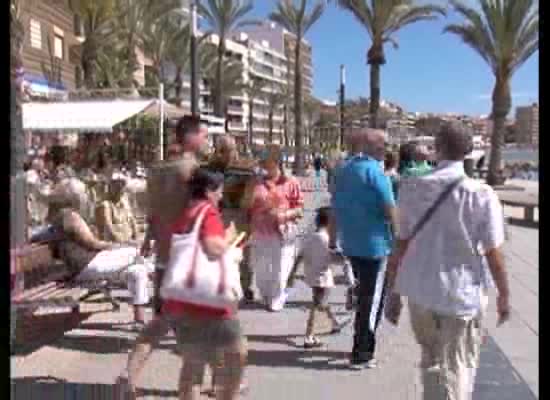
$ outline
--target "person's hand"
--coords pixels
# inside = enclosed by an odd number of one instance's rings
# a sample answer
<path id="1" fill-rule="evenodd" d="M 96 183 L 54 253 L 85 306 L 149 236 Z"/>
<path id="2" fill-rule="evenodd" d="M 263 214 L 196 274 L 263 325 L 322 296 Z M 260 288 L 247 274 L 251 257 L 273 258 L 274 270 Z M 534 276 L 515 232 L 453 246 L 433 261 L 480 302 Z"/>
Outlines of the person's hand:
<path id="1" fill-rule="evenodd" d="M 403 304 L 400 295 L 396 293 L 392 293 L 388 298 L 385 307 L 385 317 L 388 321 L 394 325 L 397 325 L 399 320 Z"/>
<path id="2" fill-rule="evenodd" d="M 142 245 L 140 249 L 140 255 L 144 257 L 148 257 L 152 255 L 152 241 L 150 240 L 145 240 Z"/>
<path id="3" fill-rule="evenodd" d="M 507 295 L 498 295 L 497 300 L 497 309 L 498 319 L 497 326 L 499 326 L 510 319 L 511 312 L 510 307 L 509 300 L 509 296 Z"/>
<path id="4" fill-rule="evenodd" d="M 230 243 L 232 243 L 236 238 L 238 234 L 236 227 L 234 223 L 235 222 L 231 222 L 227 228 L 226 227 L 225 234 L 226 240 Z"/>

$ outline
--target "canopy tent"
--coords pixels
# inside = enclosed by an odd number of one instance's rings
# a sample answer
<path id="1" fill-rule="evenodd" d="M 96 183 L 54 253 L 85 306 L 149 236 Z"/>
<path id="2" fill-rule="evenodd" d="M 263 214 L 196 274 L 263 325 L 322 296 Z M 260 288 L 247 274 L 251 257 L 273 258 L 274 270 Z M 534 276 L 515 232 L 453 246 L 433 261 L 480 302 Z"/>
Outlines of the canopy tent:
<path id="1" fill-rule="evenodd" d="M 165 101 L 164 102 L 164 107 L 163 114 L 166 119 L 178 119 L 186 115 L 191 114 L 190 110 L 185 107 L 178 107 Z M 148 105 L 144 112 L 147 115 L 156 117 L 160 117 L 160 100 L 156 99 L 152 104 Z"/>
<path id="2" fill-rule="evenodd" d="M 65 102 L 37 103 L 23 103 L 23 129 L 28 130 L 66 132 L 81 132 L 108 133 L 113 131 L 113 127 L 139 113 L 156 102 L 156 98 L 149 100 L 119 100 L 97 101 Z"/>

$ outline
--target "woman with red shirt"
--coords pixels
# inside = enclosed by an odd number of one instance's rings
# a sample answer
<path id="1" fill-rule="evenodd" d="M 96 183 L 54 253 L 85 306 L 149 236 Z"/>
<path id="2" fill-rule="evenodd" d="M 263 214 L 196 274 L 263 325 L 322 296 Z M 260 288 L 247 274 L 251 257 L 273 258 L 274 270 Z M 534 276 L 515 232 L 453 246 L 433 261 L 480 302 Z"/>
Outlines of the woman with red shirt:
<path id="1" fill-rule="evenodd" d="M 184 361 L 180 378 L 180 399 L 189 400 L 197 398 L 204 369 L 206 364 L 219 366 L 216 376 L 219 380 L 219 387 L 216 395 L 218 399 L 230 400 L 237 397 L 246 359 L 246 345 L 236 313 L 238 306 L 223 309 L 197 305 L 171 300 L 165 300 L 161 310 L 169 320 L 176 333 L 177 342 Z M 212 259 L 220 258 L 227 250 L 235 232 L 226 234 L 218 205 L 222 197 L 223 175 L 209 172 L 201 168 L 194 173 L 189 185 L 191 202 L 171 228 L 172 232 L 180 234 L 189 232 L 193 227 L 195 221 L 204 208 L 208 207 L 200 229 L 199 239 L 205 253 Z"/>
<path id="2" fill-rule="evenodd" d="M 294 262 L 296 250 L 295 238 L 288 233 L 297 230 L 296 222 L 302 215 L 303 199 L 298 181 L 292 177 L 284 176 L 279 165 L 280 153 L 278 148 L 272 147 L 266 150 L 261 163 L 266 172 L 266 177 L 261 179 L 253 185 L 246 197 L 245 207 L 249 208 L 250 222 L 250 264 L 256 275 L 256 284 L 268 310 L 273 311 L 283 310 L 287 297 L 286 287 L 288 278 Z"/>

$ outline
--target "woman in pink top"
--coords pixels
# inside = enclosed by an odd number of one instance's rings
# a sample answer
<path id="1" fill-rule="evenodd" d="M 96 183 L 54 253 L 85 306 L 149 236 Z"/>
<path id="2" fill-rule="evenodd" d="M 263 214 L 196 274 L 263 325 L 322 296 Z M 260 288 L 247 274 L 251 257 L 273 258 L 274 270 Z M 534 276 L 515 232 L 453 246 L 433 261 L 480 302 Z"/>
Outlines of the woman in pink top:
<path id="1" fill-rule="evenodd" d="M 297 231 L 296 222 L 302 215 L 303 199 L 299 183 L 296 179 L 284 176 L 279 166 L 280 150 L 272 147 L 266 151 L 261 160 L 261 166 L 266 170 L 267 176 L 257 181 L 252 187 L 247 197 L 246 206 L 249 210 L 250 222 L 250 264 L 256 275 L 256 283 L 261 296 L 270 311 L 279 311 L 283 309 L 287 297 L 286 290 L 287 280 L 293 265 L 296 251 L 295 237 L 292 233 Z"/>

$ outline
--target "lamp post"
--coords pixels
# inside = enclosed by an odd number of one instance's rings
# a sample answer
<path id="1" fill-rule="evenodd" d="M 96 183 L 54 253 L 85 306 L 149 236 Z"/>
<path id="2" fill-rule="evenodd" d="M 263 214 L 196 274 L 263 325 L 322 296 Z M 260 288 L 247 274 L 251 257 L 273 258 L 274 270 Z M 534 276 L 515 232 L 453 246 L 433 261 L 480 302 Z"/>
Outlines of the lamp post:
<path id="1" fill-rule="evenodd" d="M 198 65 L 197 42 L 197 5 L 196 0 L 191 0 L 190 8 L 191 14 L 191 27 L 190 50 L 190 60 L 191 84 L 190 82 L 191 90 L 191 112 L 193 116 L 198 116 L 199 112 L 198 107 Z"/>
<path id="2" fill-rule="evenodd" d="M 344 106 L 345 96 L 345 66 L 341 64 L 340 69 L 340 148 L 343 149 L 344 143 L 344 116 L 345 110 Z"/>

